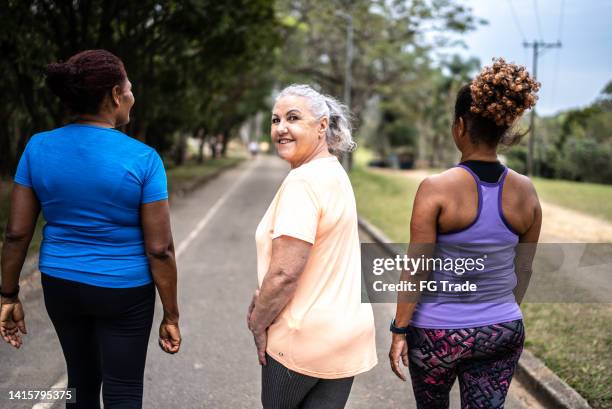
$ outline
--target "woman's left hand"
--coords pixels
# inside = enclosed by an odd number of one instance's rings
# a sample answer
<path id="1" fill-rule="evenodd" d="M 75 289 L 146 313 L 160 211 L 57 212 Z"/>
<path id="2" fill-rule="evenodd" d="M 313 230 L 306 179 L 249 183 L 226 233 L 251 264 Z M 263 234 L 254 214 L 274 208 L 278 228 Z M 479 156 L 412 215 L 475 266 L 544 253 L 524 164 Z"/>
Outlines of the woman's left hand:
<path id="1" fill-rule="evenodd" d="M 3 298 L 0 302 L 0 334 L 5 341 L 14 347 L 19 349 L 22 344 L 22 339 L 20 334 L 27 334 L 25 323 L 25 316 L 22 304 L 18 298 L 14 300 L 8 300 Z"/>
<path id="2" fill-rule="evenodd" d="M 400 334 L 392 333 L 392 342 L 389 354 L 390 362 L 392 371 L 398 376 L 401 380 L 406 381 L 406 377 L 400 367 L 400 356 L 403 363 L 407 368 L 408 364 L 408 347 L 406 337 L 404 334 Z"/>
<path id="3" fill-rule="evenodd" d="M 253 331 L 253 334 L 258 356 L 259 362 L 260 364 L 265 366 L 267 363 L 266 359 L 267 339 L 267 329 L 261 331 L 256 331 L 258 330 Z"/>
<path id="4" fill-rule="evenodd" d="M 266 365 L 266 361 L 267 333 L 267 329 L 258 329 L 258 327 L 252 320 L 252 314 L 259 297 L 260 291 L 261 290 L 257 289 L 254 294 L 250 305 L 247 312 L 247 323 L 249 330 L 253 333 L 254 339 L 255 344 L 257 349 L 258 358 L 261 365 Z"/>
<path id="5" fill-rule="evenodd" d="M 250 330 L 252 330 L 251 325 L 251 315 L 255 307 L 255 305 L 259 296 L 260 289 L 256 289 L 254 294 L 253 296 L 247 312 L 247 326 L 248 326 Z"/>

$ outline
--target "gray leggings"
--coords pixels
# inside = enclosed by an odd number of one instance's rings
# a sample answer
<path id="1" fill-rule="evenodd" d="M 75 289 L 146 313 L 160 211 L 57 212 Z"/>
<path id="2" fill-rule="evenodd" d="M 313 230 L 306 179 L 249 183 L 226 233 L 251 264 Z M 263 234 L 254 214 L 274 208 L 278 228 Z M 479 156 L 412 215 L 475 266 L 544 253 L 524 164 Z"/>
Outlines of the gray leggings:
<path id="1" fill-rule="evenodd" d="M 343 409 L 348 399 L 352 385 L 354 377 L 335 379 L 321 379 L 300 374 L 289 369 L 267 355 L 267 365 L 262 367 L 262 403 L 264 409 Z"/>

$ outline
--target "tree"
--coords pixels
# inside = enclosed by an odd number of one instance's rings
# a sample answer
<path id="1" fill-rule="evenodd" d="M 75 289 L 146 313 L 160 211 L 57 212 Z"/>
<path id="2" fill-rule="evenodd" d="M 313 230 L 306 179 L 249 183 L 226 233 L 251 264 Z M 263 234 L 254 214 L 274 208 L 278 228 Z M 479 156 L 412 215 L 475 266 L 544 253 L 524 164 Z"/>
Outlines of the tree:
<path id="1" fill-rule="evenodd" d="M 210 103 L 225 95 L 237 95 L 250 102 L 262 94 L 260 87 L 246 88 L 234 78 L 248 78 L 251 84 L 267 83 L 264 67 L 274 63 L 274 55 L 269 52 L 277 46 L 279 40 L 273 0 L 231 0 L 224 2 L 205 0 L 130 1 L 104 0 L 55 2 L 46 0 L 15 1 L 2 0 L 3 13 L 0 17 L 0 47 L 4 57 L 0 64 L 5 74 L 0 82 L 0 90 L 16 97 L 3 100 L 0 104 L 0 116 L 5 120 L 0 126 L 0 175 L 11 174 L 28 137 L 34 133 L 64 123 L 68 117 L 56 99 L 44 87 L 44 68 L 49 62 L 66 59 L 78 51 L 94 48 L 104 48 L 122 57 L 133 85 L 136 102 L 130 124 L 123 130 L 165 152 L 172 147 L 174 133 L 201 134 L 201 130 L 211 133 L 229 131 L 226 123 L 243 119 L 231 109 L 225 109 L 221 115 Z"/>
<path id="2" fill-rule="evenodd" d="M 426 108 L 435 109 L 435 102 L 430 97 L 437 86 L 445 88 L 438 76 L 445 74 L 434 64 L 430 54 L 433 47 L 448 42 L 445 33 L 460 33 L 473 29 L 478 22 L 469 9 L 452 0 L 378 1 L 361 0 L 351 1 L 335 0 L 324 2 L 314 0 L 284 1 L 278 3 L 279 18 L 283 25 L 284 44 L 279 65 L 279 83 L 283 85 L 290 82 L 307 82 L 330 94 L 337 96 L 343 95 L 346 37 L 346 21 L 337 10 L 351 14 L 354 27 L 354 58 L 352 69 L 351 109 L 357 120 L 358 131 L 366 109 L 376 97 L 382 122 L 367 142 L 384 156 L 398 146 L 411 146 L 415 150 L 422 150 L 438 133 L 427 130 L 433 118 L 433 110 L 428 118 Z M 426 34 L 438 33 L 433 45 Z"/>

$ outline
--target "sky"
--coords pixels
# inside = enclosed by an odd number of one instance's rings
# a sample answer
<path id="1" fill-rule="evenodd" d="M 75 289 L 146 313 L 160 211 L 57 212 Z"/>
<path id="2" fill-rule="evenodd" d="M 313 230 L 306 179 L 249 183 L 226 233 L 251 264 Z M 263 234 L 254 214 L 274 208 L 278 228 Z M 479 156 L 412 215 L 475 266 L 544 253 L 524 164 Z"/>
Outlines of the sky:
<path id="1" fill-rule="evenodd" d="M 493 57 L 502 56 L 507 60 L 526 66 L 531 73 L 533 49 L 523 48 L 523 40 L 530 42 L 537 40 L 553 43 L 560 39 L 563 48 L 546 50 L 540 57 L 538 63 L 537 79 L 542 83 L 539 100 L 536 108 L 539 115 L 551 115 L 564 110 L 586 106 L 593 102 L 607 83 L 612 80 L 612 0 L 464 0 L 465 4 L 472 8 L 473 15 L 488 21 L 487 25 L 479 26 L 477 30 L 461 37 L 469 48 L 456 51 L 465 56 L 471 55 L 478 57 L 483 65 L 487 65 Z M 563 17 L 560 31 L 560 19 L 563 5 Z"/>

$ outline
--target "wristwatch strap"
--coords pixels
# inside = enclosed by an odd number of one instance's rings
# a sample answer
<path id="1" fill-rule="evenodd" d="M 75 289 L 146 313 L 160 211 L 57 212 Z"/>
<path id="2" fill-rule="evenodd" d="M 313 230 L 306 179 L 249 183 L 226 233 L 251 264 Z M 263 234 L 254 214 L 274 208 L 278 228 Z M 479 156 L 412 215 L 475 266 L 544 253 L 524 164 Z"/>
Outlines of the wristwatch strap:
<path id="1" fill-rule="evenodd" d="M 9 293 L 5 292 L 0 288 L 0 296 L 4 298 L 12 298 L 16 297 L 19 293 L 20 288 L 19 285 L 18 285 L 16 289 L 14 291 Z"/>
<path id="2" fill-rule="evenodd" d="M 409 326 L 403 327 L 397 327 L 395 324 L 395 319 L 394 319 L 391 321 L 390 330 L 392 333 L 401 334 L 407 334 Z"/>

